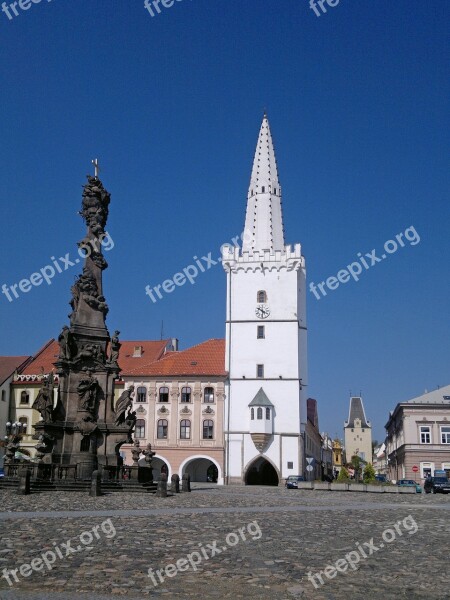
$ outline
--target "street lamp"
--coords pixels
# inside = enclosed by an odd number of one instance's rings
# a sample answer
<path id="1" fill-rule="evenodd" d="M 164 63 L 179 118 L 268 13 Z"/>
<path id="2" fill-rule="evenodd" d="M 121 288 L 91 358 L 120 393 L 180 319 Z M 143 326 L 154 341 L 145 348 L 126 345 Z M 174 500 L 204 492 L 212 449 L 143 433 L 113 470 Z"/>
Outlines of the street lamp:
<path id="1" fill-rule="evenodd" d="M 6 432 L 5 441 L 6 446 L 6 450 L 5 463 L 11 463 L 14 461 L 15 453 L 18 451 L 22 437 L 26 430 L 26 424 L 18 421 L 12 423 L 8 421 L 5 428 Z"/>

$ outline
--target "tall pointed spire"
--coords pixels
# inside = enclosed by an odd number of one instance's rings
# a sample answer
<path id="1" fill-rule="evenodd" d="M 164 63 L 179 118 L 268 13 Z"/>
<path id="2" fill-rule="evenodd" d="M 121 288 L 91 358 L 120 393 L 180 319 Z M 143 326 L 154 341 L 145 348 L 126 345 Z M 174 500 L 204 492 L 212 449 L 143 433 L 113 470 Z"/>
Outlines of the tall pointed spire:
<path id="1" fill-rule="evenodd" d="M 281 204 L 281 190 L 279 182 L 274 149 L 267 113 L 264 113 L 255 153 L 248 195 L 243 251 L 264 250 L 284 250 L 284 235 Z"/>

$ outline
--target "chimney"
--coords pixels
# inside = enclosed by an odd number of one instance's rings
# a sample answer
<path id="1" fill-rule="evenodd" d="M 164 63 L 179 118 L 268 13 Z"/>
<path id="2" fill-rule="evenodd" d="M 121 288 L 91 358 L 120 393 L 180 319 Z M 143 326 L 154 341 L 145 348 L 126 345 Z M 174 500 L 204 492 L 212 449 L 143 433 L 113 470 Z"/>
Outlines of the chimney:
<path id="1" fill-rule="evenodd" d="M 176 338 L 172 338 L 171 341 L 173 349 L 173 351 L 178 351 L 179 345 L 179 340 Z"/>

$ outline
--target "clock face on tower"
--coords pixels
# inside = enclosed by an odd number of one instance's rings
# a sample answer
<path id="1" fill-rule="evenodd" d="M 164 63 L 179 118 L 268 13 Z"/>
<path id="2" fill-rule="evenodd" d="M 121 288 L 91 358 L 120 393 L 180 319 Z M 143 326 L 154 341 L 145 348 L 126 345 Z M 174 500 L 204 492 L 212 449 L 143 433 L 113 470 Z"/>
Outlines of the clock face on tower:
<path id="1" fill-rule="evenodd" d="M 260 304 L 255 308 L 255 313 L 258 318 L 263 319 L 267 318 L 270 314 L 270 309 L 268 305 L 266 304 Z"/>

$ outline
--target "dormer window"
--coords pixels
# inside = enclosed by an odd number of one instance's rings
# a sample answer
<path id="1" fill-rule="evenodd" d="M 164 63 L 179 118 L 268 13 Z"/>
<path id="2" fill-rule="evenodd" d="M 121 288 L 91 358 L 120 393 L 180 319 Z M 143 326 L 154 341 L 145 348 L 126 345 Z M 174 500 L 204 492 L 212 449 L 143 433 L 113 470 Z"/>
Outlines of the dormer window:
<path id="1" fill-rule="evenodd" d="M 143 347 L 141 346 L 135 346 L 133 352 L 133 358 L 135 358 L 142 357 Z"/>

